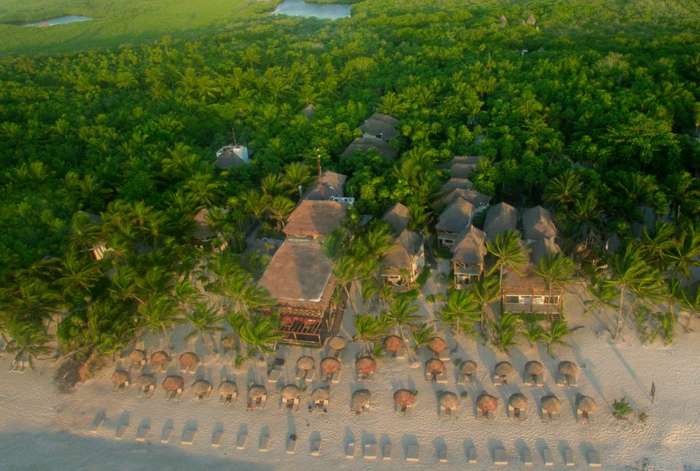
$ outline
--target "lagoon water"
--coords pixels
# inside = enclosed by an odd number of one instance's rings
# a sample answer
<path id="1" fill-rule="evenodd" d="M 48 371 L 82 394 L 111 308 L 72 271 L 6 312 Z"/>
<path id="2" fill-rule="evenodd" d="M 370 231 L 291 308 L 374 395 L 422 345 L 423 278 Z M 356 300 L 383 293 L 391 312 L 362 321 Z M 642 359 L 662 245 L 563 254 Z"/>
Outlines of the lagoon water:
<path id="1" fill-rule="evenodd" d="M 339 4 L 313 4 L 307 3 L 303 0 L 285 0 L 274 10 L 273 14 L 293 16 L 313 17 L 323 19 L 329 19 L 333 20 L 351 16 L 351 6 Z"/>
<path id="2" fill-rule="evenodd" d="M 52 18 L 32 23 L 28 23 L 22 26 L 31 27 L 44 27 L 67 24 L 78 22 L 90 21 L 94 18 L 84 16 L 72 15 L 68 15 L 66 16 Z"/>

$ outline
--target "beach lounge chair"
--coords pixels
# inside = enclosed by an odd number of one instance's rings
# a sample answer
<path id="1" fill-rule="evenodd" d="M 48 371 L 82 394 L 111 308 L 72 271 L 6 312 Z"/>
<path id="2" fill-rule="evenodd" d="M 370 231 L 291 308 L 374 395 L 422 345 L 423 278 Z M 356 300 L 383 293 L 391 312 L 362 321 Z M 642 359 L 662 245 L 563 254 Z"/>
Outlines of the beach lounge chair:
<path id="1" fill-rule="evenodd" d="M 599 454 L 598 453 L 595 449 L 589 449 L 586 454 L 587 462 L 589 467 L 592 468 L 601 468 L 602 466 Z"/>
<path id="2" fill-rule="evenodd" d="M 575 466 L 575 462 L 573 453 L 572 449 L 567 446 L 567 447 L 563 448 L 562 453 L 563 463 L 564 461 L 565 466 L 569 467 L 573 467 Z"/>
<path id="3" fill-rule="evenodd" d="M 363 448 L 363 457 L 367 460 L 375 460 L 377 457 L 377 445 L 375 441 L 369 441 L 364 443 Z"/>
<path id="4" fill-rule="evenodd" d="M 310 455 L 318 457 L 321 453 L 321 445 L 322 443 L 320 435 L 318 436 L 312 437 L 312 438 L 310 442 Z"/>
<path id="5" fill-rule="evenodd" d="M 406 445 L 405 454 L 405 458 L 406 462 L 419 462 L 419 447 L 418 443 L 410 443 Z"/>
<path id="6" fill-rule="evenodd" d="M 346 443 L 345 448 L 345 457 L 349 459 L 354 459 L 355 449 L 355 442 L 353 438 Z"/>
<path id="7" fill-rule="evenodd" d="M 222 426 L 217 426 L 214 430 L 212 434 L 211 441 L 211 445 L 213 448 L 217 448 L 221 446 L 224 431 Z"/>
<path id="8" fill-rule="evenodd" d="M 505 450 L 501 445 L 497 445 L 492 449 L 493 457 L 493 461 L 494 465 L 505 466 L 509 465 L 509 460 Z"/>
<path id="9" fill-rule="evenodd" d="M 236 438 L 236 449 L 241 450 L 245 449 L 247 441 L 248 434 L 246 429 L 242 427 L 239 431 Z"/>
<path id="10" fill-rule="evenodd" d="M 147 436 L 150 431 L 150 424 L 148 420 L 148 419 L 144 419 L 138 427 L 135 439 L 136 441 L 141 443 L 145 442 Z"/>
<path id="11" fill-rule="evenodd" d="M 197 431 L 196 427 L 190 426 L 185 426 L 181 438 L 181 445 L 192 445 Z"/>
<path id="12" fill-rule="evenodd" d="M 263 431 L 260 436 L 258 450 L 261 452 L 266 452 L 270 451 L 270 447 L 271 439 L 269 432 L 265 431 Z"/>
<path id="13" fill-rule="evenodd" d="M 544 466 L 549 467 L 554 466 L 554 462 L 553 459 L 552 454 L 549 448 L 546 445 L 541 449 Z"/>
<path id="14" fill-rule="evenodd" d="M 293 433 L 288 436 L 286 446 L 286 453 L 289 454 L 294 454 L 296 453 L 297 435 Z"/>
<path id="15" fill-rule="evenodd" d="M 392 460 L 391 459 L 391 452 L 392 448 L 391 441 L 387 439 L 383 444 L 382 447 L 382 459 L 386 461 Z"/>
<path id="16" fill-rule="evenodd" d="M 476 464 L 478 463 L 478 459 L 476 449 L 474 446 L 468 445 L 470 446 L 467 446 L 465 454 L 466 454 L 466 459 L 468 464 Z"/>

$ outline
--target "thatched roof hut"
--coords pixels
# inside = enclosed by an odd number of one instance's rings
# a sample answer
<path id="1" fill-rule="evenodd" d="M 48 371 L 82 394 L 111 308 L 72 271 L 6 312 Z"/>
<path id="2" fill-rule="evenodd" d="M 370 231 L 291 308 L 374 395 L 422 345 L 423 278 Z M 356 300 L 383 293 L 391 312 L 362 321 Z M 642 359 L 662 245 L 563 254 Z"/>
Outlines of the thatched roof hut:
<path id="1" fill-rule="evenodd" d="M 461 190 L 469 190 L 473 188 L 473 183 L 469 179 L 465 178 L 457 178 L 453 176 L 446 181 L 442 186 L 440 190 L 441 193 L 446 194 L 454 190 L 460 189 Z"/>
<path id="2" fill-rule="evenodd" d="M 171 359 L 170 355 L 166 352 L 162 350 L 151 353 L 150 361 L 151 364 L 154 368 L 162 370 L 166 365 L 170 363 Z"/>
<path id="3" fill-rule="evenodd" d="M 459 400 L 458 396 L 454 393 L 449 391 L 443 391 L 439 393 L 438 400 L 440 408 L 449 414 L 457 411 L 459 407 Z"/>
<path id="4" fill-rule="evenodd" d="M 344 185 L 347 179 L 347 176 L 342 174 L 330 171 L 324 171 L 307 193 L 304 195 L 304 199 L 311 200 L 329 200 L 333 197 L 340 197 L 344 196 Z"/>
<path id="5" fill-rule="evenodd" d="M 193 352 L 183 352 L 179 357 L 179 362 L 181 370 L 190 371 L 195 369 L 199 363 L 199 358 L 197 354 Z"/>
<path id="6" fill-rule="evenodd" d="M 402 233 L 407 227 L 410 220 L 410 209 L 401 203 L 396 203 L 384 214 L 382 220 L 389 224 L 389 225 L 396 236 Z"/>
<path id="7" fill-rule="evenodd" d="M 304 371 L 312 371 L 315 367 L 315 362 L 314 358 L 310 356 L 305 355 L 298 358 L 296 365 L 297 369 Z"/>
<path id="8" fill-rule="evenodd" d="M 118 369 L 113 372 L 111 379 L 114 386 L 118 388 L 122 388 L 129 385 L 130 381 L 130 376 L 128 372 L 124 370 L 120 370 Z"/>
<path id="9" fill-rule="evenodd" d="M 373 152 L 387 159 L 395 159 L 398 154 L 396 150 L 386 141 L 380 138 L 368 135 L 363 135 L 363 136 L 355 138 L 342 153 L 340 157 L 347 158 L 357 153 L 362 153 Z"/>
<path id="10" fill-rule="evenodd" d="M 463 274 L 480 275 L 484 269 L 484 261 L 487 254 L 486 241 L 486 236 L 484 232 L 470 224 L 466 231 L 463 235 L 451 249 L 453 254 L 452 261 L 455 274 Z"/>
<path id="11" fill-rule="evenodd" d="M 461 371 L 463 375 L 471 375 L 476 374 L 478 368 L 477 363 L 472 360 L 465 360 L 461 365 Z"/>
<path id="12" fill-rule="evenodd" d="M 515 230 L 517 226 L 518 214 L 516 209 L 512 206 L 504 202 L 502 202 L 492 206 L 488 209 L 484 225 L 484 231 L 490 241 L 494 240 L 498 234 L 511 230 Z"/>
<path id="13" fill-rule="evenodd" d="M 328 340 L 328 344 L 329 348 L 337 352 L 344 350 L 347 346 L 347 341 L 344 337 L 338 336 L 333 336 Z"/>
<path id="14" fill-rule="evenodd" d="M 502 378 L 507 378 L 513 374 L 515 370 L 510 362 L 506 361 L 502 361 L 497 363 L 494 369 L 495 375 Z"/>
<path id="15" fill-rule="evenodd" d="M 560 414 L 561 410 L 561 403 L 559 399 L 554 395 L 546 395 L 541 400 L 541 407 L 543 415 L 547 415 L 551 418 Z"/>
<path id="16" fill-rule="evenodd" d="M 366 389 L 361 389 L 356 391 L 352 394 L 351 401 L 351 411 L 357 414 L 361 413 L 369 408 L 371 397 L 371 393 Z"/>
<path id="17" fill-rule="evenodd" d="M 464 178 L 469 177 L 478 166 L 484 157 L 482 156 L 454 156 L 445 166 L 450 169 L 450 173 L 453 177 Z"/>
<path id="18" fill-rule="evenodd" d="M 358 373 L 359 374 L 366 377 L 372 375 L 376 372 L 377 366 L 376 360 L 369 356 L 364 356 L 357 359 L 355 363 L 355 366 Z"/>
<path id="19" fill-rule="evenodd" d="M 438 232 L 438 237 L 443 239 L 447 236 L 450 240 L 450 246 L 457 239 L 457 235 L 463 233 L 467 228 L 471 222 L 474 211 L 474 206 L 467 201 L 461 198 L 456 198 L 440 215 L 437 223 L 435 227 Z"/>
<path id="20" fill-rule="evenodd" d="M 416 392 L 406 389 L 400 389 L 395 392 L 393 396 L 395 408 L 399 410 L 404 411 L 408 408 L 414 406 L 417 400 L 417 396 Z"/>
<path id="21" fill-rule="evenodd" d="M 162 381 L 162 387 L 165 391 L 173 393 L 181 391 L 184 389 L 184 380 L 181 376 L 177 375 L 169 375 Z"/>
<path id="22" fill-rule="evenodd" d="M 440 200 L 442 204 L 449 205 L 457 198 L 461 198 L 469 202 L 478 210 L 487 206 L 491 202 L 491 197 L 472 189 L 462 189 L 458 188 L 453 190 L 448 193 Z"/>
<path id="23" fill-rule="evenodd" d="M 390 335 L 385 337 L 383 343 L 384 349 L 388 352 L 395 354 L 401 350 L 403 346 L 403 342 L 402 338 L 396 335 Z"/>
<path id="24" fill-rule="evenodd" d="M 477 407 L 482 414 L 486 415 L 491 414 L 497 410 L 498 404 L 498 399 L 495 397 L 486 393 L 482 393 L 477 399 Z"/>
<path id="25" fill-rule="evenodd" d="M 399 124 L 398 120 L 392 116 L 380 113 L 375 113 L 365 120 L 365 121 L 360 127 L 365 136 L 369 136 L 383 140 L 387 142 L 399 135 L 397 128 Z"/>
<path id="26" fill-rule="evenodd" d="M 553 238 L 557 236 L 557 230 L 550 212 L 541 206 L 536 206 L 527 209 L 523 212 L 522 219 L 524 234 L 524 238 L 530 240 Z"/>
<path id="27" fill-rule="evenodd" d="M 445 372 L 445 366 L 444 362 L 436 358 L 432 358 L 427 361 L 425 365 L 425 369 L 427 374 L 433 375 L 437 375 L 441 374 Z"/>
<path id="28" fill-rule="evenodd" d="M 327 236 L 340 226 L 346 214 L 346 206 L 336 201 L 303 199 L 300 203 L 292 212 L 289 216 L 283 231 L 288 237 L 307 238 L 315 238 Z"/>
<path id="29" fill-rule="evenodd" d="M 435 336 L 429 343 L 428 346 L 430 350 L 434 353 L 438 355 L 446 350 L 448 346 L 447 342 L 443 338 Z"/>
<path id="30" fill-rule="evenodd" d="M 395 240 L 384 256 L 381 262 L 381 276 L 399 275 L 406 272 L 411 272 L 414 265 L 414 261 L 419 255 L 423 248 L 423 238 L 419 233 L 404 229 Z"/>
<path id="31" fill-rule="evenodd" d="M 331 375 L 341 370 L 342 364 L 338 359 L 334 357 L 327 357 L 322 360 L 320 364 L 320 368 L 321 372 L 325 375 Z"/>

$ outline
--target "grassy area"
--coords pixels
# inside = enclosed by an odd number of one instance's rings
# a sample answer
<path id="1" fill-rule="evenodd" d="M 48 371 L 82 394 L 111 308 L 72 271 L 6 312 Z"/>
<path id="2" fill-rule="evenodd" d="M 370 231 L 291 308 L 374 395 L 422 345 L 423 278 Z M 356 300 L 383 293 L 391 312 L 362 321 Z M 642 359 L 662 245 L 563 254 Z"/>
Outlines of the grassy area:
<path id="1" fill-rule="evenodd" d="M 280 0 L 203 0 L 195 2 L 183 0 L 123 0 L 116 2 L 109 0 L 5 0 L 0 6 L 0 55 L 11 53 L 46 53 L 69 52 L 91 48 L 114 47 L 126 44 L 135 44 L 168 35 L 179 37 L 190 37 L 201 32 L 222 30 L 243 19 L 265 14 L 273 10 Z M 64 15 L 81 15 L 93 17 L 93 21 L 44 28 L 27 28 L 18 25 Z"/>

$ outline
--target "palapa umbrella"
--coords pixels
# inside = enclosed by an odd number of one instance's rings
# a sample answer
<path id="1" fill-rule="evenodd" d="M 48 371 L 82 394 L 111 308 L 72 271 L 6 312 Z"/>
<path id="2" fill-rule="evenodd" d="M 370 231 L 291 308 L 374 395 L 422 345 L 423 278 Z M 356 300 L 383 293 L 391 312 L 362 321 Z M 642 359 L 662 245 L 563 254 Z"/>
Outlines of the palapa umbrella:
<path id="1" fill-rule="evenodd" d="M 509 409 L 511 409 L 516 417 L 520 417 L 522 414 L 527 412 L 529 407 L 529 403 L 527 399 L 523 394 L 519 393 L 515 393 L 510 396 L 509 401 Z"/>
<path id="2" fill-rule="evenodd" d="M 496 397 L 492 396 L 487 393 L 482 393 L 477 400 L 477 408 L 481 411 L 483 415 L 487 415 L 496 411 L 498 406 L 498 400 Z"/>
<path id="3" fill-rule="evenodd" d="M 440 393 L 439 398 L 439 404 L 441 409 L 449 413 L 455 412 L 459 406 L 459 401 L 458 397 L 454 392 L 445 391 Z"/>
<path id="4" fill-rule="evenodd" d="M 448 346 L 446 341 L 440 337 L 434 337 L 428 345 L 431 351 L 438 355 L 446 350 Z"/>
<path id="5" fill-rule="evenodd" d="M 113 384 L 115 388 L 121 389 L 129 385 L 130 379 L 129 372 L 122 370 L 115 370 L 112 375 L 111 379 Z"/>
<path id="6" fill-rule="evenodd" d="M 257 400 L 266 397 L 267 393 L 265 387 L 261 385 L 252 385 L 249 389 L 248 394 L 250 399 L 255 400 Z"/>
<path id="7" fill-rule="evenodd" d="M 301 393 L 300 389 L 296 385 L 290 384 L 283 387 L 281 391 L 281 397 L 284 402 L 293 401 L 299 397 Z"/>
<path id="8" fill-rule="evenodd" d="M 184 380 L 181 376 L 177 375 L 169 375 L 163 380 L 162 385 L 163 389 L 170 394 L 171 397 L 175 395 L 180 393 L 184 388 Z"/>
<path id="9" fill-rule="evenodd" d="M 477 370 L 477 363 L 471 360 L 467 360 L 461 364 L 461 371 L 463 375 L 467 376 L 471 375 L 476 374 Z"/>
<path id="10" fill-rule="evenodd" d="M 199 379 L 194 382 L 192 386 L 193 394 L 199 399 L 203 399 L 209 396 L 213 388 L 211 384 L 207 381 L 203 379 Z"/>
<path id="11" fill-rule="evenodd" d="M 406 389 L 400 389 L 395 392 L 393 396 L 396 409 L 403 411 L 412 406 L 415 405 L 417 398 L 417 392 Z"/>
<path id="12" fill-rule="evenodd" d="M 236 345 L 236 341 L 235 336 L 231 334 L 228 334 L 221 337 L 221 345 L 224 351 L 230 351 L 234 349 Z"/>
<path id="13" fill-rule="evenodd" d="M 570 377 L 575 379 L 578 375 L 578 370 L 579 372 L 578 366 L 574 363 L 570 361 L 561 361 L 558 366 L 558 371 L 561 375 Z"/>
<path id="14" fill-rule="evenodd" d="M 170 355 L 166 352 L 162 350 L 151 353 L 150 360 L 151 364 L 154 368 L 162 370 L 171 360 Z"/>
<path id="15" fill-rule="evenodd" d="M 135 349 L 129 353 L 128 357 L 129 361 L 132 366 L 141 366 L 145 364 L 147 356 L 145 350 Z"/>
<path id="16" fill-rule="evenodd" d="M 506 378 L 514 373 L 514 369 L 510 362 L 506 361 L 502 361 L 495 365 L 495 375 L 502 378 Z"/>
<path id="17" fill-rule="evenodd" d="M 541 362 L 533 360 L 526 363 L 525 368 L 525 373 L 528 378 L 535 376 L 540 376 L 544 374 L 544 366 Z"/>
<path id="18" fill-rule="evenodd" d="M 341 351 L 345 349 L 347 345 L 347 341 L 344 337 L 338 336 L 334 336 L 330 338 L 328 342 L 328 346 L 333 350 L 337 352 Z"/>
<path id="19" fill-rule="evenodd" d="M 390 335 L 385 338 L 383 344 L 386 351 L 394 354 L 398 353 L 401 349 L 403 345 L 403 340 L 398 336 L 394 335 Z"/>
<path id="20" fill-rule="evenodd" d="M 434 358 L 430 359 L 426 362 L 426 372 L 431 375 L 435 376 L 444 373 L 445 369 L 444 362 L 438 359 Z"/>
<path id="21" fill-rule="evenodd" d="M 321 371 L 325 376 L 336 374 L 341 368 L 341 362 L 337 358 L 333 357 L 326 357 L 321 361 L 320 366 Z"/>
<path id="22" fill-rule="evenodd" d="M 550 417 L 556 416 L 560 413 L 561 409 L 561 402 L 555 395 L 544 396 L 541 400 L 541 404 L 542 412 Z"/>
<path id="23" fill-rule="evenodd" d="M 142 374 L 138 377 L 137 381 L 140 386 L 141 391 L 145 394 L 148 395 L 154 391 L 156 387 L 156 379 L 154 375 L 150 374 Z"/>
<path id="24" fill-rule="evenodd" d="M 371 398 L 371 393 L 365 389 L 361 389 L 356 391 L 352 394 L 351 401 L 351 411 L 357 414 L 359 414 L 369 407 L 369 403 Z"/>
<path id="25" fill-rule="evenodd" d="M 193 352 L 184 352 L 179 357 L 179 362 L 181 370 L 190 371 L 196 368 L 199 363 L 199 359 L 198 355 Z"/>
<path id="26" fill-rule="evenodd" d="M 330 399 L 330 392 L 329 388 L 325 387 L 319 387 L 314 389 L 311 395 L 312 401 L 317 404 L 324 403 Z"/>
<path id="27" fill-rule="evenodd" d="M 238 394 L 238 390 L 237 386 L 234 382 L 230 381 L 224 381 L 220 383 L 218 390 L 220 399 L 226 402 L 231 402 L 236 398 Z"/>
<path id="28" fill-rule="evenodd" d="M 313 370 L 315 366 L 315 361 L 313 357 L 307 356 L 302 356 L 296 361 L 296 366 L 299 370 L 307 372 Z"/>
<path id="29" fill-rule="evenodd" d="M 356 363 L 356 369 L 359 374 L 366 377 L 372 375 L 376 372 L 377 366 L 376 362 L 373 358 L 368 356 L 357 358 Z"/>
<path id="30" fill-rule="evenodd" d="M 598 406 L 594 399 L 588 396 L 583 395 L 579 395 L 577 399 L 577 411 L 581 413 L 585 417 L 594 414 L 597 410 Z"/>

